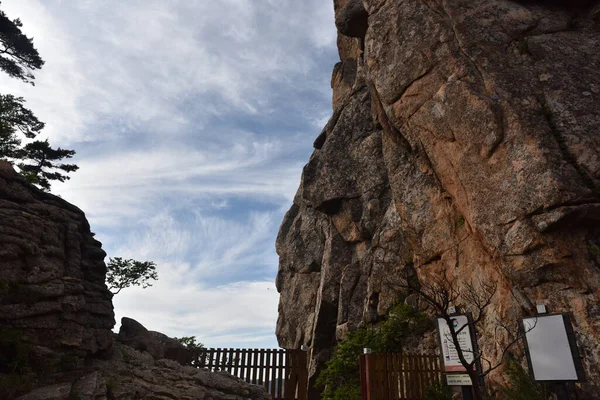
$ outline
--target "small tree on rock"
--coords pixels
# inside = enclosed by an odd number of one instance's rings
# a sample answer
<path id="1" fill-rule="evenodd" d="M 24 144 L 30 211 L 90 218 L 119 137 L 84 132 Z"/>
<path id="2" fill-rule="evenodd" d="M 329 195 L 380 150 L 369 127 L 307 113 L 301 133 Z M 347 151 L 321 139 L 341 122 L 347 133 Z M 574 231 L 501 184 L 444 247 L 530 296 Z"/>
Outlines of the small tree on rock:
<path id="1" fill-rule="evenodd" d="M 29 143 L 21 150 L 24 161 L 18 164 L 23 176 L 31 183 L 39 186 L 44 190 L 50 190 L 50 181 L 58 181 L 63 182 L 71 178 L 58 171 L 69 172 L 73 172 L 79 169 L 78 165 L 58 163 L 60 160 L 72 158 L 75 153 L 75 150 L 68 150 L 59 148 L 55 149 L 50 146 L 48 140 L 43 141 L 36 141 Z"/>
<path id="2" fill-rule="evenodd" d="M 118 294 L 123 289 L 132 286 L 142 286 L 144 289 L 153 285 L 150 281 L 159 279 L 156 269 L 156 264 L 151 261 L 146 261 L 142 262 L 131 259 L 125 259 L 118 257 L 114 258 L 110 258 L 107 267 L 106 281 L 109 288 L 114 295 Z"/>
<path id="3" fill-rule="evenodd" d="M 196 367 L 202 367 L 200 358 L 203 353 L 205 349 L 204 345 L 202 343 L 196 342 L 196 338 L 197 337 L 193 336 L 177 338 L 174 339 L 191 351 L 193 355 L 190 365 Z"/>

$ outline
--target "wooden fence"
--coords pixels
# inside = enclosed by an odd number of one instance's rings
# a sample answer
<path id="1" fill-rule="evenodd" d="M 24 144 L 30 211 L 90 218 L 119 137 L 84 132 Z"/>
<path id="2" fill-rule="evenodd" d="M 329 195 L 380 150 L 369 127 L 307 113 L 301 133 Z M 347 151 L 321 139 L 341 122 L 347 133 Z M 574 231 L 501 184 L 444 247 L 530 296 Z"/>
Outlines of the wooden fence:
<path id="1" fill-rule="evenodd" d="M 389 353 L 365 354 L 360 356 L 361 383 L 362 400 L 423 400 L 425 387 L 442 381 L 443 379 L 439 356 L 410 355 Z"/>
<path id="2" fill-rule="evenodd" d="M 307 394 L 307 381 L 308 377 L 306 352 L 299 350 L 267 349 L 257 349 L 209 348 L 203 350 L 200 355 L 198 367 L 208 369 L 212 371 L 226 371 L 250 383 L 264 386 L 274 400 L 306 400 Z"/>

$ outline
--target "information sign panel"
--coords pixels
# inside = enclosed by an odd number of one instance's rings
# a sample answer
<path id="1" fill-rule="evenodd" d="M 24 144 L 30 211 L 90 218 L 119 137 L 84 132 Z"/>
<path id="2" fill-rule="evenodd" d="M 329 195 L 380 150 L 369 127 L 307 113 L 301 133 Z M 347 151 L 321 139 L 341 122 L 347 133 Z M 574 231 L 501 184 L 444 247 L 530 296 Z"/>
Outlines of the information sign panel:
<path id="1" fill-rule="evenodd" d="M 468 374 L 448 374 L 446 375 L 447 385 L 450 386 L 472 386 L 472 383 L 471 379 Z"/>
<path id="2" fill-rule="evenodd" d="M 556 315 L 544 315 L 526 318 L 523 319 L 523 326 L 525 333 L 530 364 L 534 377 L 536 381 L 575 381 L 579 379 L 573 353 L 570 342 L 564 317 L 561 313 Z"/>
<path id="3" fill-rule="evenodd" d="M 438 318 L 438 331 L 443 361 L 443 372 L 463 372 L 467 370 L 460 362 L 457 351 L 452 339 L 449 326 L 443 318 Z M 474 349 L 470 330 L 468 326 L 469 321 L 467 315 L 457 315 L 452 317 L 451 316 L 455 332 L 459 331 L 458 336 L 459 345 L 465 359 L 469 364 L 474 360 Z"/>

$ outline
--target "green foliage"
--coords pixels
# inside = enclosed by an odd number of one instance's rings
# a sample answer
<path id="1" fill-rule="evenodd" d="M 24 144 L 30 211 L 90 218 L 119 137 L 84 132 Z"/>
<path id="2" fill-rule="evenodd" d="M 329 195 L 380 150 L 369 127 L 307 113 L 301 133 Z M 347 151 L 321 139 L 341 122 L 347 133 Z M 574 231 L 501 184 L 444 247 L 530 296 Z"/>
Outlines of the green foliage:
<path id="1" fill-rule="evenodd" d="M 73 371 L 74 370 L 78 368 L 80 361 L 79 357 L 73 354 L 65 354 L 60 357 L 60 359 L 58 365 L 59 370 L 63 372 Z"/>
<path id="2" fill-rule="evenodd" d="M 452 400 L 453 397 L 451 388 L 442 382 L 432 385 L 427 386 L 425 389 L 424 396 L 425 400 Z"/>
<path id="3" fill-rule="evenodd" d="M 409 336 L 420 335 L 434 328 L 433 324 L 429 317 L 415 308 L 403 303 L 401 303 L 389 309 L 387 320 L 381 324 L 377 333 L 375 345 L 372 350 L 379 352 L 390 352 L 402 350 L 404 340 Z"/>
<path id="4" fill-rule="evenodd" d="M 196 342 L 196 337 L 194 336 L 191 336 L 187 337 L 175 338 L 178 342 L 187 348 L 190 349 L 194 350 L 198 349 L 204 349 L 204 345 L 202 343 Z"/>
<path id="5" fill-rule="evenodd" d="M 193 359 L 190 361 L 190 365 L 197 367 L 200 367 L 200 358 L 203 353 L 205 349 L 204 345 L 202 343 L 196 342 L 196 338 L 197 337 L 193 336 L 177 338 L 174 339 L 176 340 L 188 349 L 192 351 L 193 355 Z M 227 360 L 225 360 L 224 363 L 227 364 Z"/>
<path id="6" fill-rule="evenodd" d="M 547 400 L 542 386 L 533 380 L 517 360 L 509 358 L 507 362 L 506 373 L 509 383 L 509 387 L 502 388 L 501 393 L 505 399 L 516 400 Z"/>
<path id="7" fill-rule="evenodd" d="M 0 329 L 0 400 L 16 398 L 18 395 L 30 390 L 34 381 L 30 364 L 31 347 L 22 340 L 22 332 L 17 330 L 5 329 Z"/>
<path id="8" fill-rule="evenodd" d="M 68 400 L 81 400 L 81 395 L 79 393 L 75 391 L 71 391 L 69 394 Z"/>
<path id="9" fill-rule="evenodd" d="M 20 395 L 32 391 L 34 382 L 35 382 L 34 375 L 30 374 L 20 374 L 15 373 L 7 375 L 0 374 L 0 400 L 11 400 L 16 398 Z"/>
<path id="10" fill-rule="evenodd" d="M 20 173 L 31 183 L 39 186 L 44 190 L 49 190 L 51 181 L 57 180 L 62 182 L 70 178 L 63 173 L 75 172 L 78 168 L 75 164 L 63 164 L 58 162 L 64 159 L 72 158 L 76 151 L 57 148 L 52 148 L 47 140 L 34 140 L 22 146 L 22 138 L 33 139 L 39 134 L 44 127 L 44 123 L 37 119 L 33 113 L 24 106 L 25 99 L 9 95 L 0 95 L 0 160 L 11 162 L 19 167 Z M 0 44 L 4 47 L 0 51 L 0 69 L 11 76 L 32 84 L 34 77 L 32 71 L 41 68 L 44 63 L 33 45 L 32 40 L 24 35 L 21 31 L 22 24 L 19 19 L 11 20 L 0 10 Z"/>
<path id="11" fill-rule="evenodd" d="M 50 181 L 58 181 L 63 182 L 71 178 L 58 171 L 62 171 L 67 173 L 76 171 L 79 167 L 74 164 L 65 164 L 59 163 L 60 160 L 72 158 L 75 153 L 75 150 L 68 150 L 59 148 L 55 149 L 50 146 L 48 140 L 43 141 L 35 141 L 27 144 L 22 148 L 23 160 L 19 165 L 22 175 L 31 183 L 39 186 L 44 190 L 50 190 Z"/>
<path id="12" fill-rule="evenodd" d="M 326 367 L 319 375 L 316 382 L 317 386 L 325 387 L 321 397 L 324 400 L 335 400 L 343 398 L 352 392 L 351 387 L 360 388 L 360 376 L 359 357 L 365 347 L 375 347 L 377 340 L 376 332 L 372 326 L 363 326 L 356 331 L 348 333 L 345 338 L 336 345 L 332 358 L 327 362 Z M 360 390 L 357 397 L 345 397 L 349 400 L 360 400 Z"/>
<path id="13" fill-rule="evenodd" d="M 356 381 L 352 380 L 341 384 L 334 389 L 327 386 L 321 397 L 322 399 L 341 400 L 360 400 L 361 396 L 360 379 Z"/>
<path id="14" fill-rule="evenodd" d="M 26 137 L 31 139 L 37 136 L 44 127 L 46 125 L 38 119 L 32 112 L 24 106 L 25 100 L 21 97 L 17 97 L 10 95 L 0 95 L 0 118 L 1 122 L 0 127 L 0 132 L 7 132 L 16 133 L 17 130 Z"/>
<path id="15" fill-rule="evenodd" d="M 107 389 L 107 398 L 110 399 L 114 399 L 115 397 L 115 393 L 119 386 L 119 385 L 116 379 L 112 377 L 111 377 L 107 379 L 105 384 Z"/>
<path id="16" fill-rule="evenodd" d="M 106 281 L 110 290 L 117 290 L 112 294 L 117 294 L 123 289 L 132 286 L 141 286 L 145 288 L 152 286 L 149 280 L 157 280 L 158 276 L 156 270 L 156 264 L 151 261 L 146 261 L 142 262 L 130 259 L 125 259 L 118 257 L 108 259 Z"/>
<path id="17" fill-rule="evenodd" d="M 600 246 L 590 242 L 589 245 L 589 250 L 592 255 L 598 257 L 600 256 Z"/>
<path id="18" fill-rule="evenodd" d="M 387 320 L 377 326 L 367 325 L 347 334 L 345 338 L 336 345 L 333 356 L 327 363 L 326 367 L 320 374 L 316 382 L 318 386 L 325 387 L 321 397 L 322 400 L 360 400 L 360 376 L 359 357 L 365 347 L 371 348 L 375 352 L 401 352 L 405 339 L 411 336 L 420 335 L 433 328 L 433 324 L 427 316 L 414 308 L 402 303 L 389 310 Z"/>
<path id="19" fill-rule="evenodd" d="M 31 347 L 22 340 L 22 332 L 17 330 L 5 329 L 0 329 L 0 373 L 13 374 L 24 374 L 30 372 L 29 358 L 31 351 Z"/>
<path id="20" fill-rule="evenodd" d="M 33 139 L 43 128 L 44 124 L 37 119 L 30 110 L 24 107 L 24 99 L 20 97 L 16 97 L 12 95 L 0 95 L 0 159 L 7 161 L 19 160 L 25 157 L 24 150 L 21 145 L 21 140 L 18 136 L 19 133 L 27 138 Z"/>
<path id="21" fill-rule="evenodd" d="M 44 63 L 38 52 L 33 45 L 32 39 L 25 36 L 21 30 L 22 24 L 19 19 L 10 20 L 3 11 L 0 11 L 0 43 L 4 49 L 0 49 L 0 69 L 10 76 L 24 81 L 33 85 L 34 76 L 32 70 L 40 69 Z"/>

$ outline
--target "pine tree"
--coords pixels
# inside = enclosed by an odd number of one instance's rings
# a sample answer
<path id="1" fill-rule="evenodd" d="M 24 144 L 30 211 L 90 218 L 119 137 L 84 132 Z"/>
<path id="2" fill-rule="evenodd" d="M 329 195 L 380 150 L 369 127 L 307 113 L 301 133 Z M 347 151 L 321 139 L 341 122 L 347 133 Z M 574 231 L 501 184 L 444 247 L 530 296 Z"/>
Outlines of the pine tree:
<path id="1" fill-rule="evenodd" d="M 9 161 L 20 158 L 21 140 L 18 136 L 19 131 L 24 137 L 32 139 L 44 128 L 44 123 L 39 121 L 31 111 L 24 107 L 24 99 L 20 97 L 16 97 L 12 95 L 0 95 L 0 159 Z"/>
<path id="2" fill-rule="evenodd" d="M 20 97 L 0 94 L 0 160 L 8 161 L 19 166 L 22 175 L 30 182 L 39 186 L 44 190 L 50 190 L 50 181 L 58 181 L 62 182 L 70 178 L 63 173 L 75 172 L 78 168 L 76 164 L 61 164 L 60 160 L 72 158 L 76 151 L 51 147 L 47 139 L 42 141 L 38 140 L 22 145 L 22 139 L 35 139 L 44 127 L 44 123 L 38 120 L 32 112 L 24 106 L 25 100 Z M 34 79 L 33 70 L 39 70 L 45 63 L 33 45 L 32 39 L 23 34 L 21 30 L 22 24 L 19 19 L 10 20 L 0 9 L 0 69 L 11 76 L 32 84 Z"/>
<path id="3" fill-rule="evenodd" d="M 0 51 L 0 68 L 10 76 L 20 79 L 28 83 L 34 84 L 34 79 L 33 70 L 41 69 L 44 63 L 38 52 L 33 45 L 33 40 L 25 35 L 21 32 L 22 22 L 18 19 L 11 20 L 7 17 L 4 12 L 0 10 L 0 43 L 3 47 Z"/>
<path id="4" fill-rule="evenodd" d="M 21 174 L 31 183 L 39 186 L 45 190 L 50 190 L 50 181 L 58 181 L 63 182 L 71 178 L 59 172 L 63 171 L 67 173 L 76 171 L 79 167 L 74 164 L 66 164 L 58 163 L 60 160 L 72 158 L 75 153 L 75 150 L 67 150 L 59 148 L 55 149 L 50 146 L 48 140 L 43 141 L 36 141 L 26 144 L 22 150 L 23 158 L 25 161 L 20 163 Z"/>

